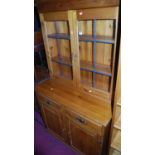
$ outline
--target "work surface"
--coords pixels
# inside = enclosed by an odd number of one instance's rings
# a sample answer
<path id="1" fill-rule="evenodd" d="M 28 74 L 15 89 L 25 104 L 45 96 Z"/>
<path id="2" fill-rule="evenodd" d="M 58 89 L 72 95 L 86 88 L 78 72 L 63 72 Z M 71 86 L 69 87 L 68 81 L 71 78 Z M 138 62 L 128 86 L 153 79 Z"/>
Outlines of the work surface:
<path id="1" fill-rule="evenodd" d="M 109 104 L 92 97 L 84 95 L 80 93 L 73 88 L 64 86 L 56 82 L 51 80 L 47 80 L 37 85 L 35 89 L 37 93 L 49 99 L 62 106 L 67 110 L 69 110 L 77 113 L 84 117 L 97 123 L 105 126 L 108 124 L 111 119 L 111 105 Z"/>

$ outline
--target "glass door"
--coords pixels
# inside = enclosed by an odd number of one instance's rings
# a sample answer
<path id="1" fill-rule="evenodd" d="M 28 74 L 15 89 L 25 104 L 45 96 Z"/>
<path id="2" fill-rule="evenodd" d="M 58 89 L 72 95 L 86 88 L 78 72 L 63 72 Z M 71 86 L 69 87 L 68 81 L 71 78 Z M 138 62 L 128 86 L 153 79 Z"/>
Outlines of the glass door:
<path id="1" fill-rule="evenodd" d="M 90 93 L 91 92 L 96 91 L 106 93 L 111 93 L 112 89 L 113 81 L 114 66 L 115 58 L 115 50 L 116 30 L 117 26 L 116 23 L 117 13 L 107 17 L 106 14 L 108 14 L 110 10 L 107 10 L 103 8 L 101 9 L 89 9 L 81 10 L 77 11 L 78 21 L 78 31 L 79 41 L 80 63 L 80 73 L 81 85 L 88 88 Z"/>
<path id="2" fill-rule="evenodd" d="M 72 65 L 72 57 L 71 50 L 70 37 L 69 24 L 68 20 L 67 11 L 65 12 L 55 12 L 51 13 L 43 14 L 43 23 L 44 25 L 42 26 L 44 31 L 44 38 L 46 46 L 46 54 L 48 58 L 50 71 L 51 71 L 51 78 L 58 79 L 62 79 L 66 81 L 71 81 L 73 80 Z"/>
<path id="3" fill-rule="evenodd" d="M 65 79 L 71 80 L 73 79 L 72 70 L 71 54 L 70 41 L 69 29 L 68 22 L 66 21 L 56 21 L 52 22 L 48 22 L 48 33 L 47 35 L 50 48 L 50 55 L 52 63 L 53 69 L 53 75 L 56 77 L 64 78 Z"/>

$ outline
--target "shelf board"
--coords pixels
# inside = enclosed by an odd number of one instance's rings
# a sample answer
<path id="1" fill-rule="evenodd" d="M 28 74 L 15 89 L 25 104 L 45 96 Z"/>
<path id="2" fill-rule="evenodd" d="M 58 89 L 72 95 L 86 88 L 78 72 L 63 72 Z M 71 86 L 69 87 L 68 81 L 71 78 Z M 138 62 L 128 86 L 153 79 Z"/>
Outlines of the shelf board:
<path id="1" fill-rule="evenodd" d="M 111 68 L 108 66 L 107 66 L 100 64 L 96 64 L 96 68 L 94 68 L 92 64 L 88 62 L 84 61 L 80 61 L 80 69 L 83 70 L 89 71 L 91 72 L 95 72 L 95 73 L 107 76 L 111 76 L 110 77 L 112 76 L 111 72 Z M 51 59 L 53 60 L 51 61 L 64 65 L 72 67 L 70 66 L 72 66 L 71 59 L 67 58 L 68 57 L 64 57 L 58 58 L 60 57 L 55 57 Z"/>
<path id="2" fill-rule="evenodd" d="M 57 63 L 71 67 L 72 66 L 71 59 L 67 58 L 68 57 L 64 57 L 58 58 L 60 57 L 56 57 L 52 58 L 52 61 Z"/>
<path id="3" fill-rule="evenodd" d="M 55 33 L 53 34 L 48 34 L 47 37 L 49 38 L 58 39 L 62 39 L 69 40 L 70 38 L 70 36 L 68 34 L 64 33 Z"/>
<path id="4" fill-rule="evenodd" d="M 94 37 L 91 35 L 79 35 L 79 41 L 90 42 L 94 42 L 94 41 L 98 43 L 114 44 L 114 42 L 115 42 L 113 38 L 108 36 L 99 36 L 97 35 L 95 40 Z"/>
<path id="5" fill-rule="evenodd" d="M 114 44 L 115 42 L 113 38 L 108 36 L 98 36 L 97 34 L 96 39 L 91 35 L 79 35 L 79 41 L 88 42 L 94 42 L 94 41 L 98 43 L 99 43 Z M 68 40 L 70 39 L 70 35 L 65 33 L 56 33 L 52 34 L 48 34 L 47 36 L 48 38 L 59 39 L 64 39 Z"/>
<path id="6" fill-rule="evenodd" d="M 114 132 L 113 134 L 112 138 L 113 136 L 112 140 L 111 147 L 119 151 L 121 151 L 121 131 L 119 130 L 117 130 L 114 135 Z"/>
<path id="7" fill-rule="evenodd" d="M 121 130 L 121 115 L 119 115 L 118 119 L 117 117 L 115 122 L 114 124 L 114 127 L 117 129 Z"/>
<path id="8" fill-rule="evenodd" d="M 96 68 L 94 68 L 92 63 L 84 61 L 80 61 L 80 67 L 81 65 L 80 69 L 83 70 L 94 72 L 98 74 L 105 75 L 106 76 L 110 76 L 111 77 L 112 76 L 111 69 L 109 66 L 107 66 L 100 64 L 96 64 Z"/>

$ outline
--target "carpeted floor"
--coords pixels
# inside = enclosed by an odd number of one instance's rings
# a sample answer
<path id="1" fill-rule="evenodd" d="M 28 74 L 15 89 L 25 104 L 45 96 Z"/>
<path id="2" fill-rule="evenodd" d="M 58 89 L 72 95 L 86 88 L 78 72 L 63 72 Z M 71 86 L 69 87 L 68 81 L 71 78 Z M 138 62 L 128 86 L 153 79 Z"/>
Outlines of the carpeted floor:
<path id="1" fill-rule="evenodd" d="M 73 150 L 68 146 L 61 141 L 56 138 L 55 136 L 48 133 L 41 118 L 39 113 L 37 112 L 35 112 L 34 117 L 35 121 L 34 122 L 34 154 L 37 155 L 79 155 L 78 153 Z"/>

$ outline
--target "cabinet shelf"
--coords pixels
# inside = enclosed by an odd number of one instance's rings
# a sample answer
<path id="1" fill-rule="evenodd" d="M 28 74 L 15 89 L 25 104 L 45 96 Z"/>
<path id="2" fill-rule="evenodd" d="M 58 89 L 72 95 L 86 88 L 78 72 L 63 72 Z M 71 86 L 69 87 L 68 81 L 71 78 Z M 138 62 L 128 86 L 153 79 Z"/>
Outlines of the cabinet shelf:
<path id="1" fill-rule="evenodd" d="M 47 37 L 49 38 L 58 39 L 62 39 L 69 40 L 70 38 L 70 36 L 68 34 L 64 33 L 55 33 L 53 34 L 48 34 Z"/>
<path id="2" fill-rule="evenodd" d="M 100 64 L 96 64 L 96 67 L 92 66 L 94 65 L 90 63 L 85 61 L 80 61 L 80 67 L 81 65 L 80 69 L 83 70 L 89 71 L 99 74 L 107 76 L 111 76 L 110 77 L 112 76 L 111 72 L 111 68 L 108 66 L 107 66 Z"/>
<path id="3" fill-rule="evenodd" d="M 112 37 L 97 35 L 95 39 L 92 35 L 79 35 L 79 41 L 88 42 L 92 42 L 103 43 L 110 44 L 114 44 L 114 39 Z M 57 39 L 61 39 L 70 40 L 70 36 L 68 34 L 64 33 L 56 33 L 52 34 L 48 34 L 47 37 L 50 38 Z"/>
<path id="4" fill-rule="evenodd" d="M 112 77 L 110 76 L 112 76 L 110 67 L 108 67 L 104 65 L 100 64 L 96 64 L 96 68 L 93 67 L 93 64 L 90 63 L 85 61 L 80 61 L 80 69 L 83 70 L 92 72 L 103 75 L 108 76 Z M 60 57 L 55 57 L 51 59 L 53 60 L 51 61 L 64 65 L 72 67 L 70 66 L 72 66 L 71 59 L 67 58 L 68 57 L 64 57 L 58 58 Z"/>
<path id="5" fill-rule="evenodd" d="M 121 151 L 121 134 L 120 130 L 117 130 L 115 134 L 113 134 L 112 143 L 111 142 L 111 147 L 119 151 Z"/>
<path id="6" fill-rule="evenodd" d="M 71 60 L 69 58 L 65 57 L 60 57 L 62 58 L 56 57 L 52 58 L 52 61 L 57 63 L 71 67 L 72 65 Z"/>

